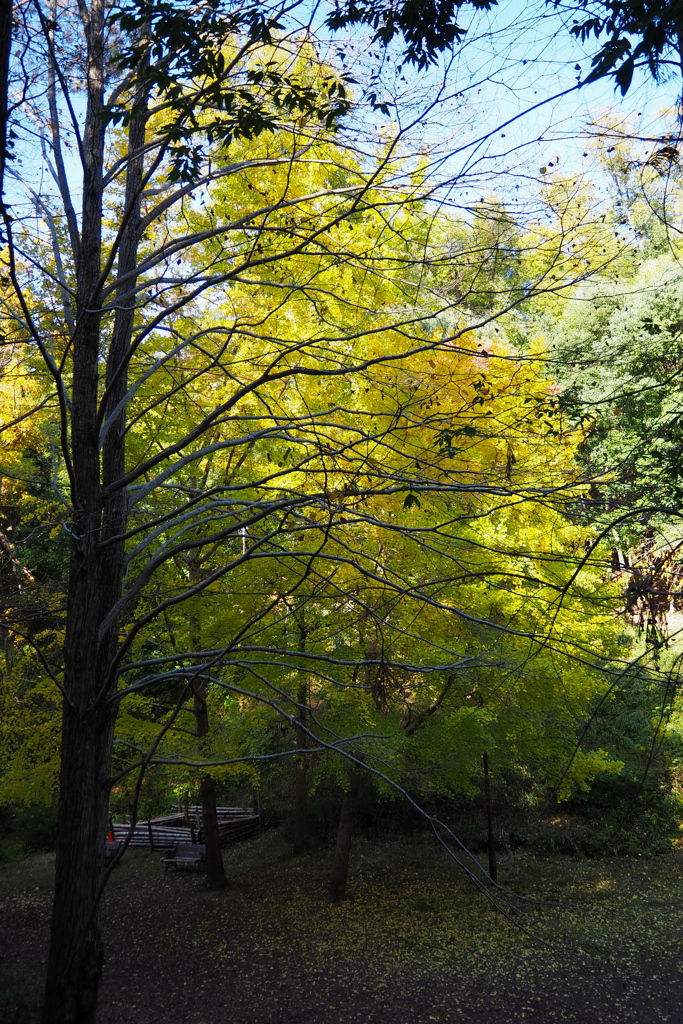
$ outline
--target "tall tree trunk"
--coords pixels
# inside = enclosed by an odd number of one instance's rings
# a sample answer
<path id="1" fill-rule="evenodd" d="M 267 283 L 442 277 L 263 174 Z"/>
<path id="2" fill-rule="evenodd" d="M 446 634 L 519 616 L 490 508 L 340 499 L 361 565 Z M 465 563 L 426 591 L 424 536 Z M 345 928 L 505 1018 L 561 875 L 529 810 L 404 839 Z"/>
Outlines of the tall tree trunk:
<path id="1" fill-rule="evenodd" d="M 355 823 L 361 775 L 361 770 L 353 765 L 347 770 L 348 787 L 344 794 L 338 828 L 334 859 L 330 877 L 329 891 L 331 900 L 335 903 L 341 902 L 345 897 L 348 875 L 350 854 Z"/>
<path id="2" fill-rule="evenodd" d="M 65 645 L 60 792 L 56 857 L 56 880 L 43 1019 L 46 1024 L 95 1024 L 98 987 L 103 961 L 97 903 L 108 809 L 109 775 L 113 734 L 113 711 L 99 699 L 109 658 L 109 635 L 101 645 L 98 634 L 104 592 L 109 593 L 112 581 L 104 577 L 99 541 L 102 508 L 97 423 L 97 392 L 100 325 L 98 284 L 100 272 L 102 214 L 102 174 L 104 127 L 102 115 L 103 75 L 103 6 L 101 0 L 92 3 L 87 31 L 88 55 L 88 104 L 83 143 L 83 186 L 82 239 L 77 268 L 77 324 L 73 339 L 74 357 L 71 426 L 71 489 L 73 513 Z"/>
<path id="3" fill-rule="evenodd" d="M 217 889 L 226 887 L 228 883 L 223 863 L 216 807 L 216 781 L 212 776 L 206 775 L 201 778 L 201 792 L 203 839 L 206 849 L 206 883 L 208 888 Z"/>
<path id="4" fill-rule="evenodd" d="M 103 950 L 99 931 L 97 900 L 107 819 L 109 786 L 109 756 L 111 748 L 111 722 L 82 709 L 78 711 L 66 710 L 64 715 L 62 745 L 63 764 L 60 785 L 55 893 L 43 1019 L 45 1024 L 95 1024 L 97 996 L 103 961 Z"/>
<path id="5" fill-rule="evenodd" d="M 484 752 L 483 757 L 484 779 L 484 798 L 487 820 L 487 844 L 489 864 L 489 875 L 492 881 L 497 882 L 497 867 L 495 837 L 493 826 L 493 815 L 489 773 L 489 768 L 488 753 Z"/>
<path id="6" fill-rule="evenodd" d="M 304 852 L 308 845 L 309 832 L 308 813 L 308 791 L 306 754 L 295 756 L 295 802 L 294 825 L 294 853 L 298 855 Z M 308 685 L 304 683 L 298 690 L 297 699 L 299 706 L 295 728 L 295 737 L 296 747 L 301 750 L 306 750 L 308 737 L 304 726 L 306 718 L 306 707 L 308 696 Z"/>
<path id="7" fill-rule="evenodd" d="M 200 786 L 202 813 L 202 837 L 206 850 L 206 886 L 211 889 L 220 889 L 228 885 L 223 862 L 216 806 L 216 781 L 208 772 L 202 776 Z M 202 679 L 196 679 L 193 684 L 196 734 L 200 739 L 200 748 L 203 754 L 208 756 L 210 752 L 209 733 L 210 732 L 207 702 L 207 683 Z M 190 631 L 192 648 L 196 651 L 201 650 L 201 631 L 199 622 L 196 616 L 190 616 Z M 200 563 L 198 557 L 190 555 L 188 559 L 189 578 L 192 586 L 200 581 Z"/>
<path id="8" fill-rule="evenodd" d="M 110 614 L 122 593 L 124 543 L 110 540 L 125 533 L 128 502 L 123 488 L 106 495 L 106 489 L 123 475 L 125 456 L 125 412 L 122 408 L 111 422 L 102 450 L 101 473 L 98 419 L 98 384 L 100 341 L 100 279 L 103 185 L 104 120 L 102 110 L 104 71 L 104 14 L 102 0 L 92 0 L 86 30 L 88 53 L 88 102 L 83 144 L 83 204 L 78 252 L 71 422 L 71 489 L 73 516 L 64 654 L 64 692 L 55 892 L 43 1014 L 43 1024 L 94 1024 L 103 955 L 98 916 L 108 812 L 115 706 L 109 699 L 116 689 L 117 678 L 112 669 L 118 642 L 118 620 Z M 117 292 L 117 310 L 107 363 L 105 415 L 112 413 L 126 393 L 125 362 L 133 324 L 134 279 Z M 136 266 L 143 155 L 129 160 L 126 187 L 128 218 L 121 239 L 118 268 L 120 277 Z M 129 154 L 141 152 L 146 120 L 146 103 L 142 103 L 129 128 Z"/>
<path id="9" fill-rule="evenodd" d="M 211 889 L 220 889 L 228 885 L 223 863 L 216 807 L 216 781 L 209 773 L 202 776 L 200 785 L 202 814 L 202 836 L 206 849 L 206 886 Z M 206 685 L 205 681 L 196 681 L 194 685 L 194 708 L 196 724 L 197 737 L 207 737 L 209 732 Z M 203 751 L 208 754 L 208 747 Z"/>

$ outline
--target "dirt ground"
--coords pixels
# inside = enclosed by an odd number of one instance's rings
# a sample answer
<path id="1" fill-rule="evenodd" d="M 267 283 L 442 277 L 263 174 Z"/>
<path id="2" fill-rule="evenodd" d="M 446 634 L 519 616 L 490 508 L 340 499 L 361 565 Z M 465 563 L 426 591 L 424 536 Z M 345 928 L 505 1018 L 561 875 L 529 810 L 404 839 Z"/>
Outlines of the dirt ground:
<path id="1" fill-rule="evenodd" d="M 336 908 L 326 900 L 326 874 L 332 853 L 324 849 L 294 860 L 276 831 L 227 851 L 230 889 L 209 893 L 195 872 L 164 872 L 158 854 L 130 850 L 112 878 L 103 906 L 102 926 L 107 952 L 99 1012 L 100 1024 L 415 1024 L 434 1021 L 475 1024 L 573 1022 L 577 1024 L 683 1024 L 683 856 L 607 861 L 536 860 L 528 855 L 502 857 L 501 878 L 512 890 L 541 900 L 519 914 L 519 924 L 535 934 L 532 938 L 497 914 L 428 839 L 365 839 L 357 844 L 349 899 Z M 52 863 L 47 855 L 0 866 L 0 970 L 20 975 L 26 988 L 39 990 L 46 955 Z M 1 1024 L 17 1024 L 33 1019 L 7 1010 Z"/>

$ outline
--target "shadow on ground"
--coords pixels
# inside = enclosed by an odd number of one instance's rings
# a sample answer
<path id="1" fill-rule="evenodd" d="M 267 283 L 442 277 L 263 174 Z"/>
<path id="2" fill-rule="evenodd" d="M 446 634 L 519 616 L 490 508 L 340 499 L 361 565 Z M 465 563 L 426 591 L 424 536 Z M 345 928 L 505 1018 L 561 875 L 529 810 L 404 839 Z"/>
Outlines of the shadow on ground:
<path id="1" fill-rule="evenodd" d="M 101 1024 L 415 1024 L 423 1022 L 602 1024 L 683 1024 L 680 953 L 683 942 L 683 860 L 679 854 L 650 859 L 587 861 L 569 859 L 537 860 L 527 855 L 502 858 L 501 877 L 510 888 L 540 902 L 523 904 L 517 921 L 533 938 L 493 910 L 428 839 L 363 840 L 357 846 L 349 900 L 337 908 L 326 902 L 326 879 L 330 850 L 293 859 L 275 831 L 226 852 L 231 888 L 211 894 L 194 872 L 164 872 L 157 854 L 130 850 L 112 878 L 103 906 L 102 923 L 107 952 L 99 1015 Z M 21 977 L 18 990 L 26 1004 L 1 1024 L 32 1024 L 46 953 L 52 867 L 50 856 L 0 866 L 0 968 Z"/>

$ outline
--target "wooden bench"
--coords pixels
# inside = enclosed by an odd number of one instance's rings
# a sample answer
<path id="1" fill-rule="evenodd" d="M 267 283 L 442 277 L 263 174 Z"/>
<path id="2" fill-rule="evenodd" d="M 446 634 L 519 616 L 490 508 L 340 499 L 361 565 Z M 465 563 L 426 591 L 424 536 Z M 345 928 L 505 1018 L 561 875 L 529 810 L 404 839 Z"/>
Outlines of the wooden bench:
<path id="1" fill-rule="evenodd" d="M 121 841 L 105 840 L 105 862 L 109 862 L 115 858 L 123 844 Z"/>
<path id="2" fill-rule="evenodd" d="M 163 858 L 162 862 L 165 866 L 166 871 L 172 864 L 176 869 L 180 866 L 193 866 L 199 869 L 205 867 L 206 852 L 206 848 L 204 844 L 180 842 L 176 844 L 171 856 Z"/>

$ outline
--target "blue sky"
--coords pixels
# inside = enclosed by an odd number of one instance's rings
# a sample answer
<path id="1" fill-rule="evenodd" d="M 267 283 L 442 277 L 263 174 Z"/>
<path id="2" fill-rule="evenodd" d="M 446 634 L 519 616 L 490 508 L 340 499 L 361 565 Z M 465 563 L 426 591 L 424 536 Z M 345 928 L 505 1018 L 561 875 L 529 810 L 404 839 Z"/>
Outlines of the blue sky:
<path id="1" fill-rule="evenodd" d="M 585 78 L 590 68 L 590 53 L 573 38 L 559 14 L 542 0 L 505 0 L 489 13 L 474 13 L 460 22 L 468 25 L 468 35 L 457 53 L 429 72 L 403 71 L 402 78 L 395 73 L 396 56 L 387 59 L 380 82 L 389 98 L 400 92 L 397 118 L 406 123 L 422 102 L 424 106 L 441 82 L 445 100 L 432 112 L 421 130 L 425 143 L 445 160 L 439 169 L 460 176 L 462 200 L 472 201 L 496 179 L 496 190 L 514 188 L 513 181 L 533 192 L 542 165 L 571 174 L 588 169 L 592 156 L 582 156 L 587 151 L 584 125 L 610 108 L 631 121 L 643 135 L 655 138 L 663 134 L 671 123 L 662 112 L 673 108 L 682 87 L 676 75 L 658 85 L 646 73 L 636 74 L 633 85 L 624 99 L 608 80 L 577 89 L 577 78 Z M 361 54 L 368 44 L 358 37 L 343 46 L 353 65 L 353 50 Z M 364 74 L 377 66 L 376 57 L 360 57 Z M 417 139 L 421 129 L 412 132 Z"/>
<path id="2" fill-rule="evenodd" d="M 486 192 L 501 191 L 528 197 L 538 192 L 539 167 L 551 165 L 554 171 L 575 172 L 588 167 L 583 127 L 587 119 L 610 107 L 633 117 L 645 135 L 656 137 L 667 129 L 661 111 L 674 104 L 682 84 L 675 78 L 658 86 L 643 73 L 624 100 L 608 80 L 576 90 L 577 76 L 587 74 L 591 61 L 554 10 L 542 0 L 505 0 L 489 13 L 471 14 L 464 45 L 430 72 L 396 71 L 396 54 L 386 57 L 378 88 L 399 102 L 392 119 L 408 124 L 433 97 L 440 84 L 443 98 L 421 125 L 413 128 L 411 144 L 431 147 L 440 175 L 458 177 L 458 201 L 469 204 Z M 352 64 L 359 60 L 363 76 L 377 70 L 378 58 L 367 53 L 367 42 L 358 34 L 350 40 L 340 35 L 332 40 L 331 51 L 344 50 Z M 380 130 L 384 118 L 365 120 L 365 125 Z M 80 176 L 74 162 L 70 169 L 76 192 Z M 10 178 L 6 186 L 10 197 L 17 193 Z M 321 17 L 326 7 L 317 8 Z"/>

